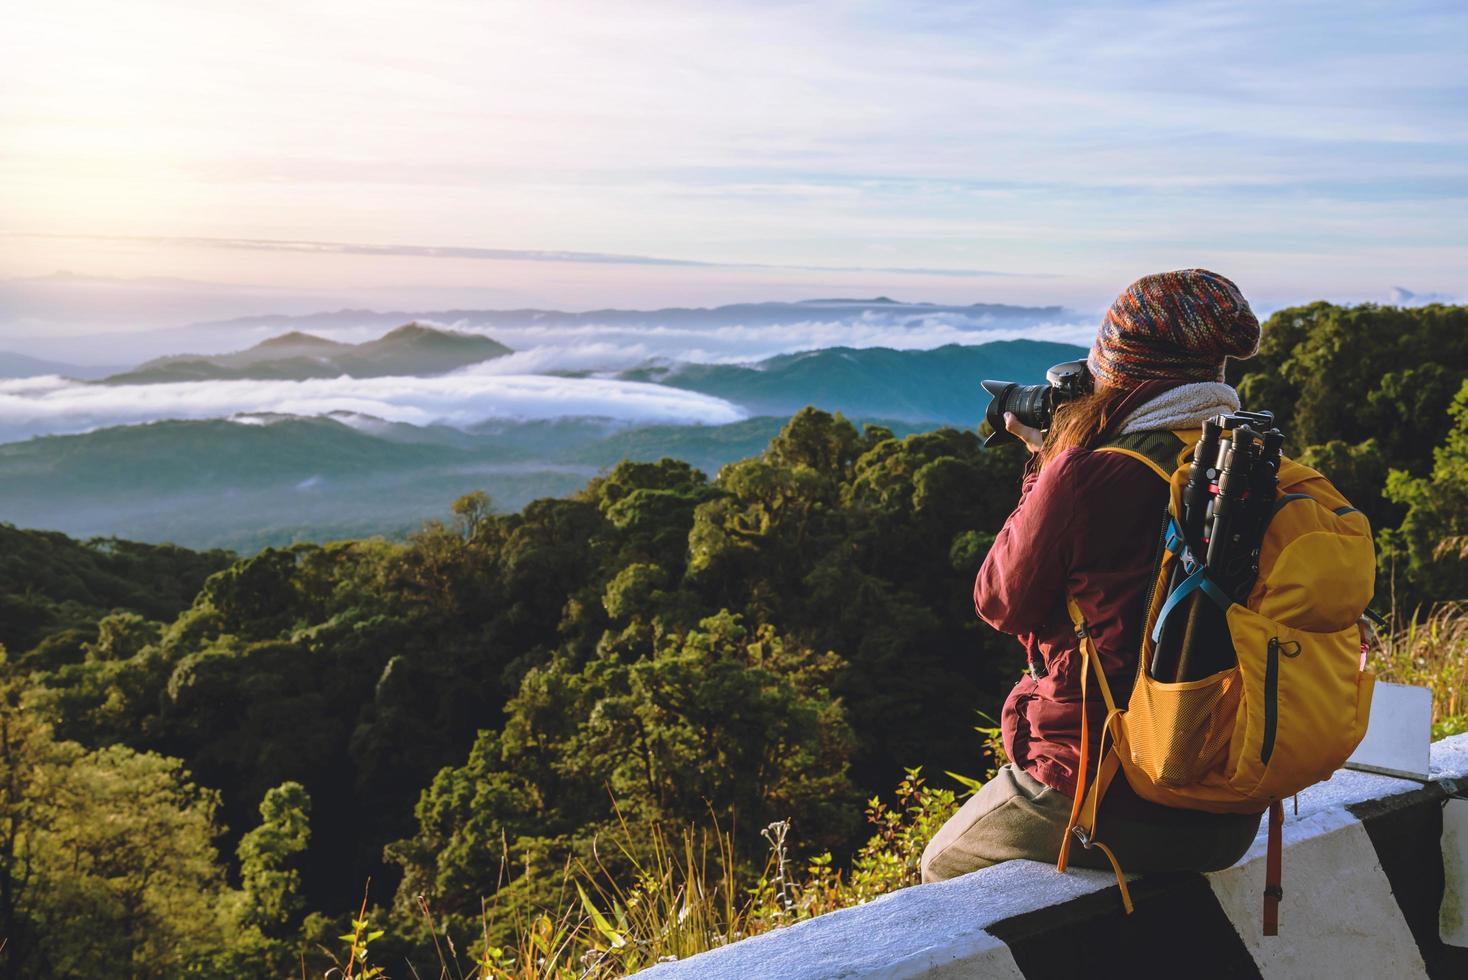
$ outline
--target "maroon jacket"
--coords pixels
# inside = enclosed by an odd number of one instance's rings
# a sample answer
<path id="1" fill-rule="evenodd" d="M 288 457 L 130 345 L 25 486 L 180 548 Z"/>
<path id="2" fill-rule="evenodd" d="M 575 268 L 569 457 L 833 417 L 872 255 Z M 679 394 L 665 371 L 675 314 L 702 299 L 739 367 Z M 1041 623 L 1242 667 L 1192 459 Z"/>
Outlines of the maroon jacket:
<path id="1" fill-rule="evenodd" d="M 1025 649 L 1031 669 L 1007 697 L 1001 719 L 1004 746 L 1013 762 L 1042 783 L 1073 796 L 1079 760 L 1081 714 L 1080 675 L 1081 657 L 1065 601 L 1067 593 L 1074 597 L 1087 621 L 1115 698 L 1124 703 L 1134 682 L 1146 594 L 1150 586 L 1167 497 L 1167 485 L 1146 465 L 1122 454 L 1073 449 L 1059 454 L 1039 475 L 1026 475 L 1019 504 L 1000 531 L 977 577 L 974 595 L 978 615 L 998 630 L 1015 635 Z M 1178 382 L 1147 382 L 1135 389 L 1113 414 L 1117 421 Z M 1090 684 L 1093 759 L 1105 710 L 1097 684 Z"/>

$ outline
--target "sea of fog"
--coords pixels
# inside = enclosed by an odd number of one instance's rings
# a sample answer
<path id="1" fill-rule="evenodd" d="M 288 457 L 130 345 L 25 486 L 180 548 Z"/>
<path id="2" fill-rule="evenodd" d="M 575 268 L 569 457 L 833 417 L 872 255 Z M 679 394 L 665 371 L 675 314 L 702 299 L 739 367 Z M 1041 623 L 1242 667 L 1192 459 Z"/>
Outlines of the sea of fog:
<path id="1" fill-rule="evenodd" d="M 513 359 L 503 360 L 505 373 L 516 373 L 529 368 L 540 371 L 619 371 L 654 359 L 698 363 L 750 363 L 778 355 L 835 347 L 927 350 L 950 344 L 972 345 L 1015 338 L 1087 344 L 1095 337 L 1096 323 L 1091 320 L 1018 326 L 996 323 L 990 318 L 944 313 L 905 313 L 755 325 L 735 324 L 711 327 L 611 326 L 606 325 L 485 327 L 471 321 L 419 319 L 425 325 L 490 336 L 518 352 Z M 384 332 L 379 326 L 311 328 L 312 333 L 340 341 L 358 343 L 374 339 Z M 251 326 L 252 343 L 267 339 L 282 331 Z"/>
<path id="2" fill-rule="evenodd" d="M 740 420 L 746 413 L 728 401 L 660 385 L 607 379 L 499 373 L 472 368 L 439 377 L 334 378 L 297 381 L 234 380 L 110 386 L 77 382 L 52 376 L 0 382 L 0 443 L 38 435 L 76 433 L 106 427 L 171 419 L 213 419 L 263 412 L 302 416 L 342 413 L 416 425 L 445 424 L 463 428 L 490 419 L 542 419 L 570 416 L 588 416 L 638 422 L 720 424 Z"/>
<path id="3" fill-rule="evenodd" d="M 489 335 L 514 349 L 514 354 L 442 376 L 320 379 L 300 381 L 214 381 L 115 386 L 91 384 L 53 376 L 0 381 L 0 442 L 162 420 L 228 418 L 256 412 L 310 416 L 343 413 L 417 425 L 445 424 L 463 428 L 489 420 L 592 416 L 636 423 L 723 424 L 746 416 L 742 407 L 712 396 L 613 377 L 614 373 L 653 362 L 752 363 L 775 355 L 839 346 L 912 350 L 1022 338 L 1084 343 L 1095 333 L 1092 323 L 994 324 L 985 318 L 945 313 L 914 314 L 908 311 L 774 324 L 688 327 L 599 325 L 483 327 L 470 322 L 419 321 L 428 325 Z M 214 352 L 248 347 L 290 328 L 243 324 L 209 346 Z M 385 332 L 382 326 L 306 327 L 319 336 L 352 343 L 372 340 Z M 202 334 L 179 332 L 175 353 L 200 352 Z"/>

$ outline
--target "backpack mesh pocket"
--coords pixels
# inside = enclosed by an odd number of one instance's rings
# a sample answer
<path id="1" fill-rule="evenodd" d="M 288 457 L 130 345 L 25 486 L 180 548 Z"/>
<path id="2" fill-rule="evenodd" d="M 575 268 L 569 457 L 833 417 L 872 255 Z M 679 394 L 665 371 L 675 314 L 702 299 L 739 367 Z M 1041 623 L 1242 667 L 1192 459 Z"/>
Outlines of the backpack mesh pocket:
<path id="1" fill-rule="evenodd" d="M 1228 753 L 1235 726 L 1242 684 L 1239 669 L 1234 667 L 1195 681 L 1162 683 L 1142 673 L 1123 717 L 1126 741 L 1132 763 L 1157 784 L 1173 787 L 1188 786 L 1219 766 Z"/>

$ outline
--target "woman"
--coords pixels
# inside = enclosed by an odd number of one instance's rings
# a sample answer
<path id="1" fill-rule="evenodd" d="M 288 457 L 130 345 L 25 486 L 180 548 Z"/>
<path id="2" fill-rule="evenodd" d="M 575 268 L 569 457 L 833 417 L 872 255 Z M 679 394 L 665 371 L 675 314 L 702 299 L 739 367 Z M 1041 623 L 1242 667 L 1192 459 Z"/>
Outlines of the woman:
<path id="1" fill-rule="evenodd" d="M 1205 418 L 1239 409 L 1238 395 L 1222 381 L 1226 358 L 1246 358 L 1258 350 L 1259 323 L 1232 281 L 1206 270 L 1191 269 L 1143 277 L 1121 294 L 1106 314 L 1088 358 L 1094 393 L 1061 406 L 1045 435 L 1006 414 L 1006 428 L 1025 442 L 1034 456 L 1016 509 L 1005 522 L 978 575 L 974 598 L 979 617 L 1022 643 L 1030 668 L 1005 703 L 1001 720 L 1005 750 L 1012 761 L 970 798 L 930 841 L 921 860 L 924 881 L 941 880 L 1014 858 L 1056 862 L 1077 787 L 1081 730 L 1080 656 L 1065 596 L 1073 596 L 1084 615 L 1114 694 L 1123 704 L 1136 677 L 1146 592 L 1152 581 L 1159 528 L 1167 503 L 1167 487 L 1147 465 L 1126 455 L 1091 451 L 1116 436 L 1142 431 L 1196 428 Z M 1098 821 L 1102 837 L 1127 871 L 1217 870 L 1235 863 L 1251 845 L 1260 818 L 1175 809 L 1141 800 L 1119 776 L 1103 799 Z M 1100 849 L 1071 848 L 1070 864 L 1106 869 L 1111 866 Z M 1101 726 L 1092 724 L 1091 758 L 1097 758 Z M 1106 712 L 1092 683 L 1092 718 Z"/>

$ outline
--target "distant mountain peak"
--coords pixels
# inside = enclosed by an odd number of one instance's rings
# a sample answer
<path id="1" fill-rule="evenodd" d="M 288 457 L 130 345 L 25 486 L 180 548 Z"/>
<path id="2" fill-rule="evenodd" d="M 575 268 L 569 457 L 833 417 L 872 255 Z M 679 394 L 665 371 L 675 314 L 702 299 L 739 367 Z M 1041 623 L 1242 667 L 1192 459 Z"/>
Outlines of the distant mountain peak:
<path id="1" fill-rule="evenodd" d="M 657 309 L 592 309 L 575 312 L 550 309 L 464 309 L 373 311 L 348 309 L 297 316 L 273 315 L 241 318 L 194 325 L 195 329 L 219 330 L 267 327 L 292 327 L 329 329 L 398 328 L 407 323 L 461 323 L 475 330 L 516 329 L 529 325 L 564 327 L 593 326 L 600 328 L 643 327 L 708 329 L 723 326 L 769 326 L 803 322 L 821 308 L 838 308 L 851 315 L 866 312 L 895 319 L 950 313 L 962 318 L 982 317 L 982 331 L 997 326 L 1021 327 L 1055 322 L 1059 318 L 1091 319 L 1058 306 L 1033 307 L 981 302 L 958 305 L 905 301 L 881 295 L 871 298 L 830 297 L 788 301 L 738 302 L 715 307 L 672 307 Z"/>
<path id="2" fill-rule="evenodd" d="M 422 324 L 415 320 L 395 328 L 379 338 L 377 342 L 391 342 L 412 341 L 442 336 L 451 337 L 482 336 L 466 334 L 462 332 L 438 328 Z"/>
<path id="3" fill-rule="evenodd" d="M 415 320 L 400 326 L 388 332 L 381 339 L 396 336 L 412 336 L 437 333 L 458 333 L 455 331 L 443 330 L 425 325 Z"/>
<path id="4" fill-rule="evenodd" d="M 1457 299 L 1449 294 L 1435 292 L 1421 293 L 1398 286 L 1392 286 L 1390 292 L 1389 305 L 1408 307 L 1423 306 L 1438 303 L 1453 304 Z"/>
<path id="5" fill-rule="evenodd" d="M 251 350 L 258 351 L 265 351 L 286 347 L 296 348 L 305 347 L 319 347 L 325 349 L 338 349 L 346 345 L 336 341 L 300 331 L 292 331 L 287 333 L 265 340 L 254 346 Z"/>
<path id="6" fill-rule="evenodd" d="M 423 376 L 442 374 L 511 353 L 511 349 L 486 335 L 437 329 L 414 321 L 398 327 L 378 339 L 359 344 L 342 343 L 297 330 L 266 340 L 247 350 L 212 357 L 192 356 L 160 359 L 104 380 L 113 384 L 135 384 L 232 379 L 297 380 L 347 375 L 352 377 Z"/>
<path id="7" fill-rule="evenodd" d="M 798 301 L 803 304 L 839 304 L 862 305 L 925 305 L 923 304 L 906 304 L 886 296 L 880 296 L 873 298 L 851 298 L 843 297 L 810 299 Z"/>
<path id="8" fill-rule="evenodd" d="M 375 341 L 359 345 L 356 349 L 359 353 L 393 351 L 405 352 L 418 351 L 426 353 L 441 349 L 448 350 L 479 351 L 484 359 L 511 353 L 511 349 L 483 333 L 457 331 L 424 325 L 416 320 L 395 328 Z"/>

